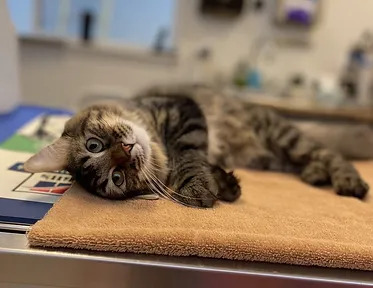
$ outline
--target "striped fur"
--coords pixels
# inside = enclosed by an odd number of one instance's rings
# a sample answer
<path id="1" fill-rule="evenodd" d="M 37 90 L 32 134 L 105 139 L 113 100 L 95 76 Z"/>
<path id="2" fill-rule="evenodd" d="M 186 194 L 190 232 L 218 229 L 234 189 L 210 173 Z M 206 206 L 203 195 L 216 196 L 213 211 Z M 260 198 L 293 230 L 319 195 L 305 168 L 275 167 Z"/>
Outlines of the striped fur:
<path id="1" fill-rule="evenodd" d="M 228 169 L 238 168 L 236 167 L 297 173 L 303 181 L 312 185 L 332 185 L 337 194 L 356 197 L 360 199 L 364 198 L 369 189 L 368 185 L 362 180 L 356 169 L 339 154 L 326 148 L 307 137 L 288 121 L 269 109 L 240 100 L 236 97 L 225 94 L 207 87 L 198 86 L 172 87 L 157 87 L 150 89 L 142 94 L 159 96 L 174 95 L 182 92 L 188 95 L 198 103 L 206 118 L 209 129 L 209 148 L 208 155 L 209 163 Z"/>
<path id="2" fill-rule="evenodd" d="M 272 111 L 240 101 L 233 101 L 227 96 L 212 90 L 199 87 L 189 87 L 185 89 L 151 89 L 131 100 L 121 103 L 116 106 L 98 105 L 85 109 L 72 118 L 66 125 L 62 138 L 69 143 L 67 154 L 67 169 L 87 190 L 107 198 L 129 198 L 149 189 L 183 204 L 200 207 L 212 207 L 216 200 L 235 201 L 240 195 L 240 188 L 236 178 L 225 170 L 241 167 L 298 173 L 303 181 L 313 185 L 332 184 L 338 194 L 363 198 L 368 191 L 368 187 L 351 164 L 346 161 L 339 155 L 310 140 L 288 122 Z M 102 151 L 96 146 L 88 147 L 91 138 L 98 139 L 102 145 Z"/>

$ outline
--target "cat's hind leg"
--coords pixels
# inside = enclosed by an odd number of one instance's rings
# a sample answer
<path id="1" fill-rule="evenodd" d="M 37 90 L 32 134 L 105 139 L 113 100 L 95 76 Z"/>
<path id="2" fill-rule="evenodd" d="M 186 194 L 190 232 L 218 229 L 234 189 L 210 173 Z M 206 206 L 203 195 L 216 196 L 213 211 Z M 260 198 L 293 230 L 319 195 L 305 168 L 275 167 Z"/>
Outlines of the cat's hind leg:
<path id="1" fill-rule="evenodd" d="M 312 152 L 311 157 L 311 162 L 315 161 L 324 163 L 325 166 L 330 176 L 330 179 L 333 186 L 338 195 L 347 196 L 351 196 L 356 197 L 360 199 L 364 198 L 369 190 L 369 186 L 360 176 L 357 170 L 348 162 L 340 155 L 329 150 L 325 148 L 319 148 Z"/>
<path id="2" fill-rule="evenodd" d="M 328 172 L 328 170 L 324 162 L 318 161 L 312 161 L 304 167 L 300 175 L 301 179 L 305 182 L 311 185 L 316 186 L 320 186 L 327 185 L 331 184 L 331 178 Z"/>
<path id="3" fill-rule="evenodd" d="M 367 194 L 369 187 L 364 181 L 352 164 L 345 160 L 341 155 L 322 146 L 306 136 L 290 123 L 272 111 L 261 107 L 252 107 L 249 112 L 250 117 L 249 120 L 255 131 L 265 147 L 270 150 L 277 156 L 292 164 L 301 168 L 301 177 L 304 181 L 313 185 L 317 185 L 326 184 L 330 181 L 336 193 L 340 195 L 356 197 L 362 199 Z"/>

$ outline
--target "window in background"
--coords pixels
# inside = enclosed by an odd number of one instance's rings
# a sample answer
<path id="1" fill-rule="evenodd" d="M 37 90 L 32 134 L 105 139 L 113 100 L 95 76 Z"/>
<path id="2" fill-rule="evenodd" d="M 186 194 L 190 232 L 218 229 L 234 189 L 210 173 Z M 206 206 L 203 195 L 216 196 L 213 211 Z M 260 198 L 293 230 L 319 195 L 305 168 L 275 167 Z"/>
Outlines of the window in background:
<path id="1" fill-rule="evenodd" d="M 166 45 L 169 49 L 172 45 L 174 17 L 174 0 L 115 0 L 110 30 L 108 34 L 109 38 L 118 42 L 128 42 L 140 46 L 151 47 L 157 41 L 157 37 L 163 37 L 167 38 Z"/>
<path id="2" fill-rule="evenodd" d="M 91 34 L 94 40 L 101 43 L 115 43 L 144 48 L 152 48 L 160 50 L 170 50 L 174 45 L 173 41 L 174 23 L 175 0 L 22 0 L 7 0 L 11 16 L 15 24 L 17 31 L 21 34 L 39 34 L 77 39 L 81 37 L 83 20 L 84 14 L 90 14 L 92 21 Z"/>
<path id="3" fill-rule="evenodd" d="M 34 32 L 34 12 L 33 14 L 34 5 L 33 0 L 25 0 L 21 1 L 17 0 L 7 0 L 7 4 L 9 12 L 10 12 L 10 16 L 16 29 L 19 34 L 28 34 Z"/>
<path id="4" fill-rule="evenodd" d="M 41 3 L 40 19 L 39 21 L 40 25 L 40 29 L 43 33 L 48 34 L 57 34 L 61 35 L 63 33 L 60 33 L 59 28 L 58 22 L 60 16 L 59 12 L 60 4 L 60 0 L 43 0 Z"/>
<path id="5" fill-rule="evenodd" d="M 80 38 L 82 28 L 81 28 L 83 20 L 84 15 L 88 13 L 92 16 L 92 34 L 94 39 L 97 38 L 97 26 L 100 19 L 103 15 L 101 11 L 101 3 L 105 2 L 105 0 L 81 0 L 77 1 L 75 0 L 70 1 L 68 27 L 67 31 L 68 35 L 74 38 Z M 43 1 L 49 1 L 45 0 Z"/>

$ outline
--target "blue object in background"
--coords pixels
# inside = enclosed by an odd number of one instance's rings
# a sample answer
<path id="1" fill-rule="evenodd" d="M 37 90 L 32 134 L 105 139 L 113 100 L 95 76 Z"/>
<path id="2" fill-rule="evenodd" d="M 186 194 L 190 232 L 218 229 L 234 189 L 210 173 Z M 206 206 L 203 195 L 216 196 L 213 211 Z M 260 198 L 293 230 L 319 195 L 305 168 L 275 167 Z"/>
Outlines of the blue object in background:
<path id="1" fill-rule="evenodd" d="M 251 88 L 258 89 L 260 89 L 262 86 L 261 76 L 259 71 L 255 69 L 250 69 L 248 73 L 247 80 L 247 86 Z"/>
<path id="2" fill-rule="evenodd" d="M 0 114 L 0 142 L 2 142 L 13 135 L 15 132 L 25 124 L 34 118 L 42 114 L 68 115 L 72 114 L 71 112 L 63 109 L 50 108 L 35 106 L 27 106 L 23 105 L 16 108 L 13 112 L 6 114 Z"/>
<path id="3" fill-rule="evenodd" d="M 306 26 L 308 26 L 312 24 L 312 15 L 307 11 L 300 9 L 293 9 L 287 12 L 287 17 L 288 21 L 294 23 Z"/>
<path id="4" fill-rule="evenodd" d="M 35 223 L 39 220 L 43 218 L 44 216 L 54 204 L 47 203 L 19 200 L 3 198 L 0 198 L 0 222 L 4 222 L 18 224 L 25 224 L 30 225 Z"/>
<path id="5" fill-rule="evenodd" d="M 52 206 L 52 204 L 39 202 L 20 200 L 4 198 L 0 197 L 0 222 L 31 225 L 42 219 Z M 0 114 L 0 142 L 4 141 L 11 136 L 20 128 L 25 124 L 34 118 L 43 114 L 66 115 L 72 114 L 70 111 L 59 109 L 34 106 L 26 106 L 24 105 L 19 107 L 12 112 L 7 114 Z M 15 169 L 15 166 L 10 168 Z"/>

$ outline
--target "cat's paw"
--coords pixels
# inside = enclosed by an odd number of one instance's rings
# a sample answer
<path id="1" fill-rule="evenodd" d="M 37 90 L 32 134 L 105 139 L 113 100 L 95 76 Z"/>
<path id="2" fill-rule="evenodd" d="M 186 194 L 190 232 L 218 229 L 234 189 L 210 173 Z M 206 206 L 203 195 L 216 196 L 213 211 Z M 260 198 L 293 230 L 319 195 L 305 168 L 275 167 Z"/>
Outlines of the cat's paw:
<path id="1" fill-rule="evenodd" d="M 218 198 L 223 201 L 232 202 L 236 200 L 240 197 L 241 193 L 241 188 L 238 180 L 233 173 L 234 172 L 227 172 L 220 167 L 218 166 L 213 166 L 212 168 L 212 172 L 218 186 Z"/>
<path id="2" fill-rule="evenodd" d="M 356 174 L 342 173 L 344 174 L 341 174 L 333 175 L 332 184 L 333 182 L 333 187 L 338 195 L 345 196 L 351 196 L 356 197 L 360 199 L 363 199 L 366 195 L 369 190 L 369 185 Z"/>
<path id="3" fill-rule="evenodd" d="M 216 195 L 217 191 L 217 188 L 211 175 L 196 175 L 186 180 L 187 182 L 183 184 L 173 196 L 179 201 L 189 206 L 204 208 L 211 208 L 218 199 Z"/>
<path id="4" fill-rule="evenodd" d="M 322 162 L 316 161 L 312 162 L 310 162 L 303 170 L 300 176 L 302 180 L 303 181 L 309 184 L 314 186 L 318 186 L 330 184 L 330 177 L 328 172 L 325 166 Z"/>

